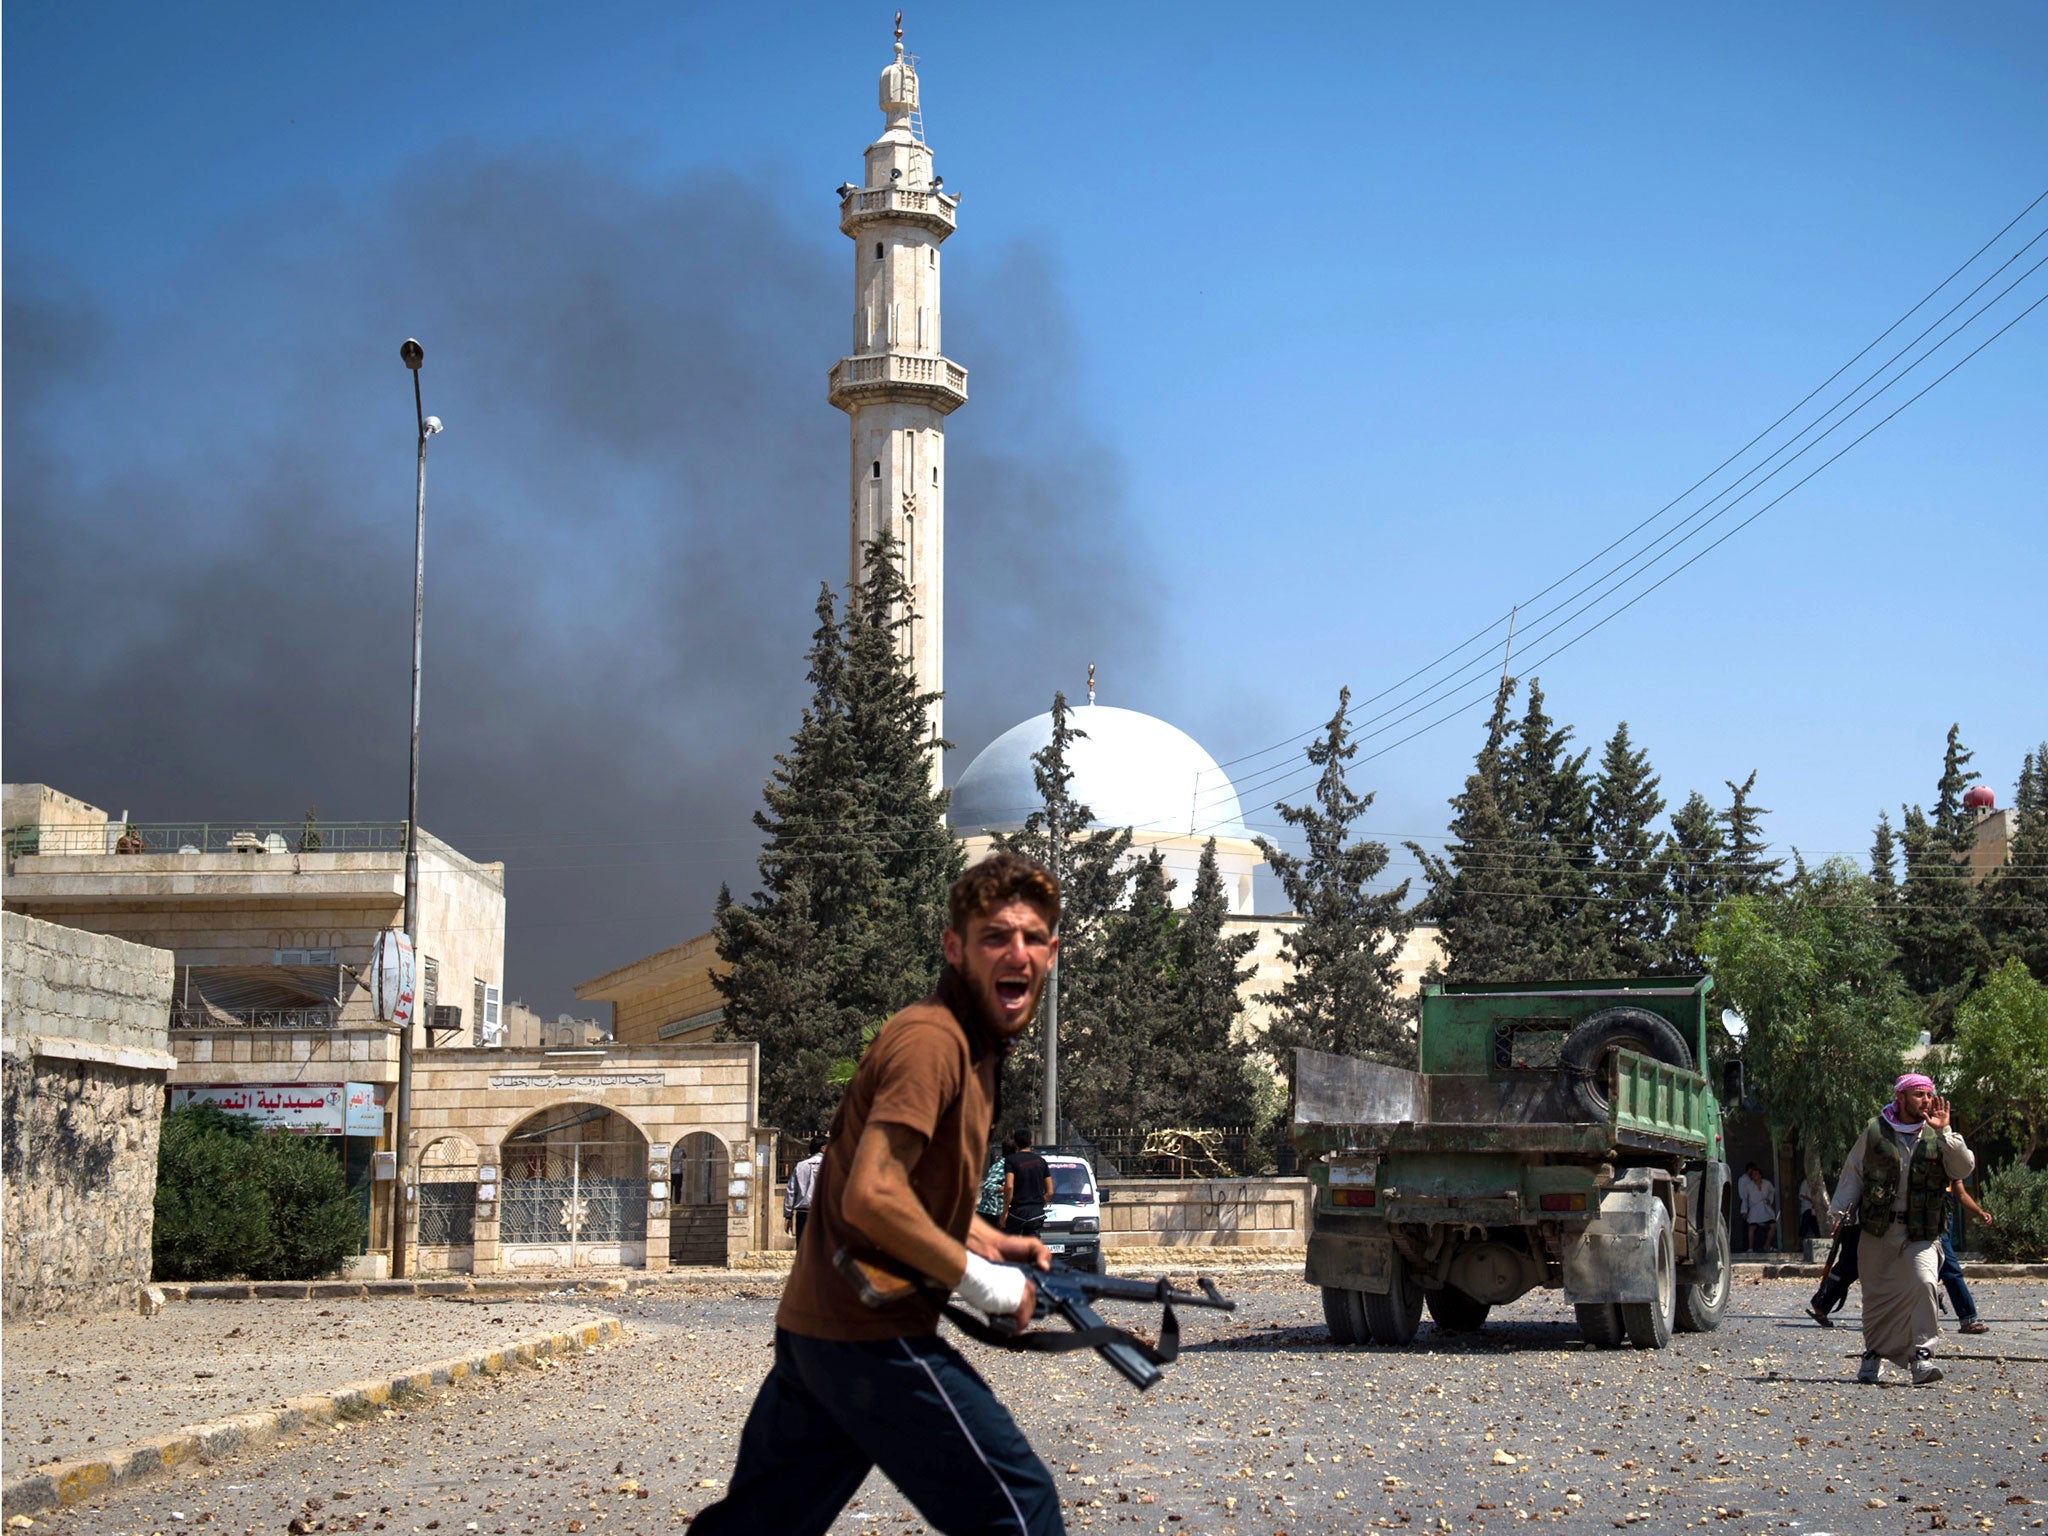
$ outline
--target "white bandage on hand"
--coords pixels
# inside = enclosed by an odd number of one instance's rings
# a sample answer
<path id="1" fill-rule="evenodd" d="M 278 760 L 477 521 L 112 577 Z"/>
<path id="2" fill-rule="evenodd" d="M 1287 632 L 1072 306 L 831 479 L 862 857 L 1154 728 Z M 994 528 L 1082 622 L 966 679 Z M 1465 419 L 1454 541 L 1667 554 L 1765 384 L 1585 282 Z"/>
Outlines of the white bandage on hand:
<path id="1" fill-rule="evenodd" d="M 1012 1317 L 1023 1303 L 1028 1282 L 1023 1272 L 1015 1267 L 994 1263 L 970 1252 L 967 1257 L 966 1269 L 955 1293 L 970 1306 L 992 1318 Z"/>

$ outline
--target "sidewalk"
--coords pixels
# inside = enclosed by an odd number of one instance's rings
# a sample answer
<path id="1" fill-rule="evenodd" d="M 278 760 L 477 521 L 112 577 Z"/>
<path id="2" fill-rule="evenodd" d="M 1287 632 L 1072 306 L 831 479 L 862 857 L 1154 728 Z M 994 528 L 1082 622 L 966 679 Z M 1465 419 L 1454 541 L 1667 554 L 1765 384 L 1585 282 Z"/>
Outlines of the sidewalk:
<path id="1" fill-rule="evenodd" d="M 255 1304 L 191 1295 L 195 1292 L 249 1292 L 250 1287 L 164 1287 L 175 1299 L 153 1319 L 131 1312 L 8 1323 L 0 1334 L 6 1365 L 0 1393 L 5 1455 L 0 1457 L 0 1511 L 8 1516 L 76 1501 L 197 1456 L 250 1447 L 416 1390 L 554 1355 L 578 1352 L 621 1337 L 620 1322 L 561 1289 L 580 1279 L 521 1283 L 529 1294 L 416 1295 L 414 1285 L 320 1287 L 330 1294 L 307 1296 L 307 1286 L 254 1288 L 297 1293 Z M 445 1289 L 449 1282 L 418 1282 L 417 1289 Z M 622 1292 L 622 1280 L 591 1288 Z"/>

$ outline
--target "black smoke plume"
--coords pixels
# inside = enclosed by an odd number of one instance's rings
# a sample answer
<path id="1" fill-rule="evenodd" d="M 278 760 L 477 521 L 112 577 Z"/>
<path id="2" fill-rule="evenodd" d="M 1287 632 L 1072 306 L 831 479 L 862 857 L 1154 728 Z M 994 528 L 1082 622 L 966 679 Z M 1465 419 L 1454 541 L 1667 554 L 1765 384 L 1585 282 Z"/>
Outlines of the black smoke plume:
<path id="1" fill-rule="evenodd" d="M 4 769 L 146 821 L 253 818 L 395 821 L 403 816 L 410 643 L 414 411 L 397 343 L 412 334 L 426 344 L 426 408 L 448 422 L 430 448 L 421 822 L 469 853 L 508 863 L 507 995 L 568 1009 L 574 982 L 705 930 L 719 881 L 750 890 L 758 791 L 803 701 L 802 657 L 818 582 L 845 583 L 846 420 L 823 400 L 824 374 L 851 332 L 847 252 L 825 194 L 797 225 L 760 181 L 711 174 L 655 181 L 571 155 L 445 151 L 397 185 L 358 201 L 309 195 L 223 233 L 200 257 L 118 293 L 92 293 L 12 249 L 6 280 Z M 1158 614 L 1123 502 L 1119 461 L 1074 400 L 1078 353 L 1052 268 L 1035 247 L 977 248 L 969 228 L 948 247 L 948 351 L 971 369 L 972 402 L 948 424 L 948 731 L 969 751 L 1079 679 L 1098 655 L 1140 675 L 1153 663 Z"/>

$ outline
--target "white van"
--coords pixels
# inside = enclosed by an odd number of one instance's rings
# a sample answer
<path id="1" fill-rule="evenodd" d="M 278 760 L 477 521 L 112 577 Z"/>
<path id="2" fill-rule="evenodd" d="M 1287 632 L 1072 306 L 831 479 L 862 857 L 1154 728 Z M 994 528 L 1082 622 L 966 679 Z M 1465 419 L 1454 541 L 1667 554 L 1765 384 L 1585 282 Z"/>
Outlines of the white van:
<path id="1" fill-rule="evenodd" d="M 1053 1197 L 1046 1207 L 1046 1217 L 1039 1236 L 1056 1257 L 1074 1268 L 1102 1274 L 1103 1264 L 1100 1236 L 1101 1208 L 1091 1165 L 1081 1157 L 1060 1153 L 1043 1153 L 1053 1184 Z"/>

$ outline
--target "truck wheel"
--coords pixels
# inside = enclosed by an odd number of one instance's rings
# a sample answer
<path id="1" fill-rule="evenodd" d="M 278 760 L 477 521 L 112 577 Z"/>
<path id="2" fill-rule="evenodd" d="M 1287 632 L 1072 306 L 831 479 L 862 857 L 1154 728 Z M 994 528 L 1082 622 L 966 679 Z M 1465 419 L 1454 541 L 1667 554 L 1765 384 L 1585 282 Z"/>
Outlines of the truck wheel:
<path id="1" fill-rule="evenodd" d="M 1440 1289 L 1425 1293 L 1425 1302 L 1431 1318 L 1439 1329 L 1447 1333 L 1475 1332 L 1482 1328 L 1491 1310 L 1490 1304 L 1482 1302 L 1454 1286 L 1447 1285 Z"/>
<path id="2" fill-rule="evenodd" d="M 1620 1049 L 1632 1050 L 1689 1071 L 1694 1065 L 1691 1050 L 1675 1027 L 1659 1016 L 1641 1007 L 1619 1006 L 1598 1011 L 1580 1022 L 1568 1035 L 1560 1051 L 1559 1082 L 1562 1097 L 1572 1113 L 1583 1121 L 1604 1122 L 1610 1117 L 1613 1088 L 1613 1053 Z"/>
<path id="3" fill-rule="evenodd" d="M 1405 1256 L 1397 1250 L 1392 1255 L 1389 1291 L 1383 1295 L 1365 1291 L 1361 1296 L 1366 1331 L 1374 1344 L 1404 1346 L 1412 1342 L 1419 1328 L 1423 1305 L 1423 1294 L 1414 1279 Z"/>
<path id="4" fill-rule="evenodd" d="M 1715 1237 L 1703 1280 L 1679 1286 L 1676 1326 L 1684 1332 L 1707 1332 L 1716 1330 L 1722 1322 L 1732 1287 L 1731 1244 L 1725 1215 L 1715 1212 Z"/>
<path id="5" fill-rule="evenodd" d="M 1324 1313 L 1332 1344 L 1343 1346 L 1365 1343 L 1367 1336 L 1362 1304 L 1362 1293 L 1344 1288 L 1326 1286 L 1321 1288 Z"/>
<path id="6" fill-rule="evenodd" d="M 1676 1306 L 1675 1255 L 1669 1220 L 1657 1222 L 1656 1238 L 1657 1292 L 1655 1301 L 1647 1303 L 1623 1303 L 1620 1308 L 1621 1318 L 1630 1340 L 1638 1349 L 1663 1349 L 1670 1343 Z"/>
<path id="7" fill-rule="evenodd" d="M 1620 1307 L 1611 1303 L 1578 1303 L 1574 1309 L 1578 1326 L 1585 1341 L 1599 1348 L 1616 1348 L 1623 1342 L 1625 1334 Z"/>

